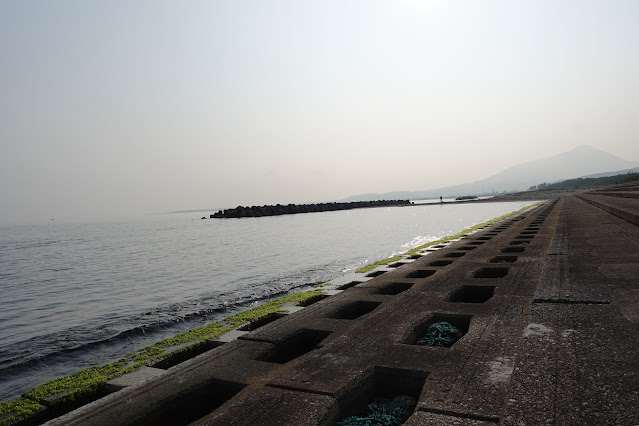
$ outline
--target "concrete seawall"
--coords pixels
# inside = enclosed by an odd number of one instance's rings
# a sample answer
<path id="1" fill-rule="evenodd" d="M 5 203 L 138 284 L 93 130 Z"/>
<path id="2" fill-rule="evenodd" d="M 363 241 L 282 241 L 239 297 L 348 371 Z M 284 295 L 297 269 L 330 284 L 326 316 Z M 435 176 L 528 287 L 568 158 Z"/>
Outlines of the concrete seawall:
<path id="1" fill-rule="evenodd" d="M 167 370 L 146 368 L 112 385 L 114 393 L 49 422 L 53 425 L 155 424 L 244 425 L 332 425 L 341 418 L 360 413 L 373 396 L 412 396 L 417 403 L 406 425 L 489 424 L 639 424 L 639 264 L 639 228 L 631 223 L 639 214 L 638 198 L 596 194 L 552 200 L 449 244 L 423 251 L 420 257 L 379 268 L 360 280 L 351 279 L 335 287 L 335 294 L 293 314 L 287 315 Z M 415 342 L 432 323 L 447 320 L 464 334 L 452 347 L 417 346 Z"/>

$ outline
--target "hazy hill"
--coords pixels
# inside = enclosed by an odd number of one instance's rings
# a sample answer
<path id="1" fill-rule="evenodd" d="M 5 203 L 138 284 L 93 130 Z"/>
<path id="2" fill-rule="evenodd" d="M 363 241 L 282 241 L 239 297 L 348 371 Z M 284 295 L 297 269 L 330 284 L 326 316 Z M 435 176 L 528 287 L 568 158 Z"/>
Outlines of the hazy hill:
<path id="1" fill-rule="evenodd" d="M 619 174 L 626 170 L 639 166 L 637 163 L 625 160 L 606 152 L 583 144 L 568 152 L 512 166 L 501 172 L 482 180 L 465 184 L 421 191 L 400 191 L 378 194 L 364 194 L 349 197 L 341 201 L 356 201 L 382 199 L 412 199 L 446 197 L 465 195 L 476 195 L 497 192 L 526 190 L 530 187 L 544 182 L 548 183 L 595 174 Z"/>
<path id="2" fill-rule="evenodd" d="M 529 190 L 536 191 L 542 190 L 540 191 L 567 189 L 572 189 L 594 187 L 605 185 L 616 185 L 639 181 L 639 173 L 635 172 L 628 172 L 609 176 L 589 177 L 583 177 L 565 180 L 553 183 L 544 183 L 536 186 L 532 186 Z M 518 193 L 519 194 L 527 193 L 526 191 Z M 639 170 L 638 168 L 629 170 Z M 598 176 L 596 175 L 589 175 L 592 176 Z"/>
<path id="3" fill-rule="evenodd" d="M 612 172 L 608 172 L 593 174 L 592 175 L 580 176 L 580 178 L 596 178 L 613 176 L 622 174 L 635 173 L 639 173 L 639 166 L 634 168 L 621 170 Z"/>

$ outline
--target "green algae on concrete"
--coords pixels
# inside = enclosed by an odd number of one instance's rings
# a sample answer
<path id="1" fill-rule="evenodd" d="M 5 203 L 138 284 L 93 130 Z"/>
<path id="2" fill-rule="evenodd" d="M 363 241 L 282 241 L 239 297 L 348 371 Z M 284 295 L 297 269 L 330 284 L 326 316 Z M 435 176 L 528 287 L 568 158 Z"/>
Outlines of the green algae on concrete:
<path id="1" fill-rule="evenodd" d="M 29 390 L 24 396 L 11 401 L 0 402 L 0 425 L 10 425 L 18 423 L 35 415 L 45 408 L 40 404 L 46 399 L 51 399 L 60 404 L 80 404 L 95 398 L 104 384 L 110 380 L 130 372 L 141 366 L 155 363 L 181 352 L 187 352 L 209 340 L 217 339 L 222 335 L 250 321 L 254 321 L 272 314 L 286 312 L 282 308 L 285 304 L 295 302 L 300 305 L 323 296 L 325 292 L 320 289 L 290 294 L 267 302 L 247 310 L 231 315 L 223 320 L 212 323 L 163 340 L 129 354 L 115 362 L 82 370 L 73 374 L 52 380 Z"/>
<path id="2" fill-rule="evenodd" d="M 286 303 L 296 302 L 301 306 L 305 301 L 325 294 L 325 292 L 318 290 L 310 290 L 310 291 L 295 293 L 279 298 L 270 301 L 245 311 L 232 315 L 224 320 L 227 323 L 231 324 L 235 327 L 240 326 L 249 321 L 253 321 L 272 314 L 284 312 L 282 308 Z"/>
<path id="3" fill-rule="evenodd" d="M 58 378 L 30 390 L 23 396 L 34 401 L 42 401 L 47 398 L 53 397 L 61 402 L 68 403 L 77 401 L 83 398 L 90 398 L 105 383 L 111 379 L 122 375 L 142 365 L 143 361 L 135 362 L 128 356 L 115 362 L 82 370 L 71 375 Z"/>
<path id="4" fill-rule="evenodd" d="M 394 256 L 368 265 L 361 268 L 356 271 L 358 273 L 364 273 L 374 269 L 379 266 L 390 264 L 390 263 L 398 261 L 404 257 L 401 255 L 397 255 L 399 256 Z"/>
<path id="5" fill-rule="evenodd" d="M 15 424 L 27 418 L 34 416 L 46 408 L 38 403 L 28 398 L 22 397 L 12 401 L 0 403 L 0 424 L 4 425 L 7 424 Z"/>
<path id="6" fill-rule="evenodd" d="M 301 301 L 297 304 L 297 306 L 306 307 L 326 297 L 326 293 L 322 292 L 320 292 L 315 295 L 311 297 L 305 299 Z"/>
<path id="7" fill-rule="evenodd" d="M 215 339 L 233 328 L 233 327 L 219 321 L 194 329 L 160 341 L 143 349 L 145 351 L 152 357 L 156 354 L 162 353 L 165 349 L 185 344 L 199 341 Z"/>
<path id="8" fill-rule="evenodd" d="M 402 259 L 405 256 L 409 256 L 417 254 L 420 251 L 428 247 L 448 242 L 462 237 L 469 233 L 473 232 L 479 229 L 490 225 L 506 218 L 522 212 L 539 204 L 539 202 L 524 207 L 520 209 L 492 219 L 461 231 L 453 235 L 450 235 L 440 239 L 432 241 L 409 250 L 401 255 L 391 257 L 365 266 L 355 271 L 357 273 L 364 273 L 374 269 L 379 266 L 385 265 Z"/>

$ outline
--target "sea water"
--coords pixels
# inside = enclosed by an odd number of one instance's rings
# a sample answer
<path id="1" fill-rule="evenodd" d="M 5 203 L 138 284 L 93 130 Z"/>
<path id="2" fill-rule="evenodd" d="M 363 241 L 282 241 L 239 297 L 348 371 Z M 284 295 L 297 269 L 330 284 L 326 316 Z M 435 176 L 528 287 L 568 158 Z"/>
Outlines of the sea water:
<path id="1" fill-rule="evenodd" d="M 0 400 L 9 400 L 44 382 L 91 366 L 104 364 L 161 339 L 222 318 L 232 313 L 286 293 L 328 281 L 374 261 L 404 252 L 414 247 L 523 207 L 525 202 L 446 204 L 374 208 L 257 218 L 201 220 L 198 213 L 152 216 L 126 222 L 84 223 L 51 223 L 0 228 Z"/>

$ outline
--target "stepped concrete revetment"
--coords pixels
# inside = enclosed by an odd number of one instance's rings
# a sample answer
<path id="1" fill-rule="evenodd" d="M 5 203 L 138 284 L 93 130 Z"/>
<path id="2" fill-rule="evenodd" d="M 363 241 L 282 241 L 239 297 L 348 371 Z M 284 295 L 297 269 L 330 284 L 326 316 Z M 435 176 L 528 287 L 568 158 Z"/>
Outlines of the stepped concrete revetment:
<path id="1" fill-rule="evenodd" d="M 339 287 L 345 289 L 308 307 L 273 321 L 169 369 L 144 370 L 140 380 L 119 380 L 116 392 L 49 422 L 53 425 L 163 425 L 332 425 L 342 418 L 360 413 L 373 396 L 412 396 L 417 403 L 406 425 L 545 425 L 639 425 L 639 250 L 639 198 L 618 196 L 625 191 L 581 194 L 548 201 L 449 244 L 426 250 L 408 261 L 380 268 Z M 447 320 L 464 334 L 451 348 L 415 345 L 431 324 Z"/>

